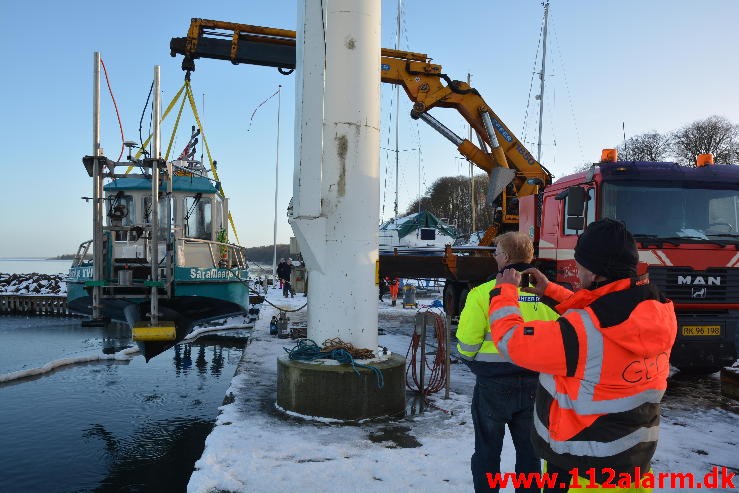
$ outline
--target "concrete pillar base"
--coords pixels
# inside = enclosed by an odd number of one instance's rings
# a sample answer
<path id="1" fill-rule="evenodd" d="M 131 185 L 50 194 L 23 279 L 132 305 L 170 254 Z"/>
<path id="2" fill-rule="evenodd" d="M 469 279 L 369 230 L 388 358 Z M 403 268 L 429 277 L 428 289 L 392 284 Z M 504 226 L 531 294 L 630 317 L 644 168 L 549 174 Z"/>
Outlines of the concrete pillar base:
<path id="1" fill-rule="evenodd" d="M 402 416 L 405 410 L 405 358 L 398 355 L 391 355 L 386 361 L 370 363 L 382 372 L 384 383 L 383 389 L 378 388 L 376 375 L 373 371 L 363 368 L 357 368 L 360 374 L 356 374 L 350 365 L 327 364 L 320 362 L 291 361 L 285 356 L 278 357 L 277 404 L 280 408 L 303 415 L 344 420 L 355 420 L 385 417 Z"/>

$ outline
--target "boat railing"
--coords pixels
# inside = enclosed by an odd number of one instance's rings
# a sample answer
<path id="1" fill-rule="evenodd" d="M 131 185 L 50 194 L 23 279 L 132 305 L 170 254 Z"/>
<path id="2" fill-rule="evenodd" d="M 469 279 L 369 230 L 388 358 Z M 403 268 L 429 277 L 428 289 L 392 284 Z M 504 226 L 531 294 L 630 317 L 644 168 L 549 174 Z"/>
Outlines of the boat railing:
<path id="1" fill-rule="evenodd" d="M 246 269 L 248 266 L 245 253 L 245 248 L 241 246 L 208 240 L 192 238 L 181 238 L 177 240 L 177 247 L 176 251 L 177 259 L 177 265 L 181 266 L 205 268 L 233 268 Z"/>
<path id="2" fill-rule="evenodd" d="M 77 267 L 87 262 L 91 262 L 91 259 L 88 259 L 87 256 L 89 250 L 93 243 L 93 240 L 89 240 L 80 244 L 74 258 L 72 263 L 72 267 Z"/>

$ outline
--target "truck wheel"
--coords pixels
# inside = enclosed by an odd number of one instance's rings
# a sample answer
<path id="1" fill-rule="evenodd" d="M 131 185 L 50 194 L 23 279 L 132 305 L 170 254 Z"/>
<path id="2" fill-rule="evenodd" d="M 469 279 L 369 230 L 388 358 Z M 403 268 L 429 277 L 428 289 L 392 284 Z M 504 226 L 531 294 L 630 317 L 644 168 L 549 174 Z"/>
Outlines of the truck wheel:
<path id="1" fill-rule="evenodd" d="M 446 282 L 443 293 L 443 306 L 446 313 L 452 317 L 458 316 L 459 312 L 457 311 L 459 307 L 459 288 L 454 283 Z"/>
<path id="2" fill-rule="evenodd" d="M 465 287 L 461 289 L 459 297 L 459 303 L 458 312 L 460 315 L 464 307 L 468 296 L 470 291 L 470 289 Z"/>

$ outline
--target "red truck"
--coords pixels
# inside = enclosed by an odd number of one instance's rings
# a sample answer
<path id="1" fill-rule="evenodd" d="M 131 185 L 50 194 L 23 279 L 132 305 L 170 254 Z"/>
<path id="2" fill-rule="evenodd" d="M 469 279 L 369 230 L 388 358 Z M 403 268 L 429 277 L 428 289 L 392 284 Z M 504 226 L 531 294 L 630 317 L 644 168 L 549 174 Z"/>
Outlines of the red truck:
<path id="1" fill-rule="evenodd" d="M 650 280 L 675 304 L 678 321 L 677 339 L 672 352 L 672 364 L 681 369 L 713 371 L 736 361 L 736 337 L 739 325 L 739 166 L 711 164 L 699 167 L 687 167 L 672 163 L 636 162 L 601 162 L 584 171 L 561 178 L 537 195 L 519 198 L 519 230 L 531 235 L 537 248 L 537 264 L 550 279 L 577 288 L 574 248 L 579 234 L 585 225 L 599 218 L 608 217 L 623 221 L 636 238 L 641 262 L 647 263 Z"/>

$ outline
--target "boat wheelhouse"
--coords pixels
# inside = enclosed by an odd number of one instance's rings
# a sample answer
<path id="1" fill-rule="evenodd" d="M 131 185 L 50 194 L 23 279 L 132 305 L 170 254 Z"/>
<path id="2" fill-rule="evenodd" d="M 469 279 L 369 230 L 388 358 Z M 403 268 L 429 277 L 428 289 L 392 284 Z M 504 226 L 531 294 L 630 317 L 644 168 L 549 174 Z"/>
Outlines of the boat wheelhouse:
<path id="1" fill-rule="evenodd" d="M 94 261 L 86 260 L 88 251 L 93 247 L 93 240 L 81 244 L 70 271 L 68 281 L 68 306 L 76 312 L 93 315 L 94 302 L 92 292 L 96 286 L 100 289 L 100 314 L 103 319 L 125 320 L 134 329 L 151 316 L 151 296 L 157 297 L 158 319 L 173 322 L 175 333 L 162 337 L 156 336 L 139 341 L 147 360 L 185 337 L 194 325 L 210 319 L 247 313 L 249 302 L 248 268 L 244 248 L 228 242 L 228 200 L 222 195 L 219 183 L 209 178 L 199 161 L 175 161 L 164 166 L 152 166 L 160 172 L 157 198 L 152 200 L 153 181 L 151 173 L 119 175 L 109 173 L 110 180 L 103 186 L 103 205 L 107 223 L 101 227 L 102 257 L 100 279 L 94 279 Z M 104 159 L 101 169 L 124 165 L 99 157 L 98 162 Z M 95 159 L 87 157 L 86 166 Z M 157 221 L 158 227 L 152 227 L 152 221 Z"/>

